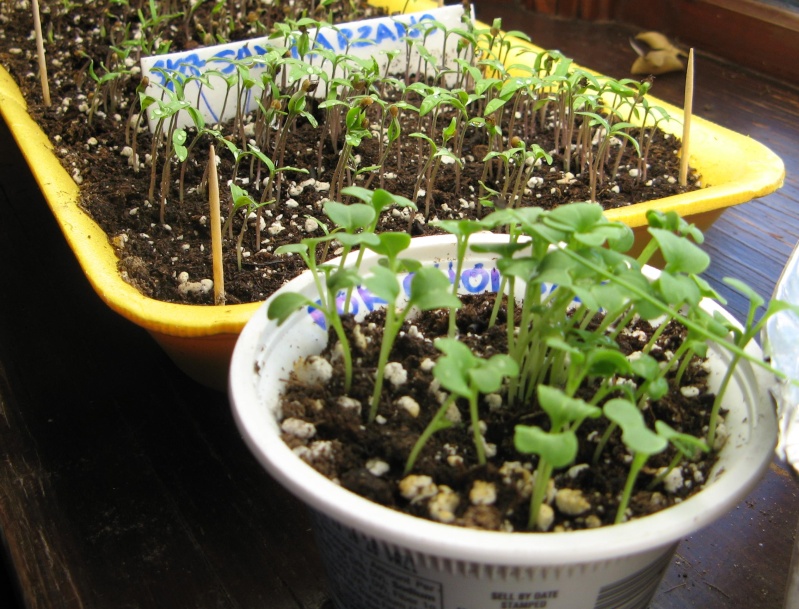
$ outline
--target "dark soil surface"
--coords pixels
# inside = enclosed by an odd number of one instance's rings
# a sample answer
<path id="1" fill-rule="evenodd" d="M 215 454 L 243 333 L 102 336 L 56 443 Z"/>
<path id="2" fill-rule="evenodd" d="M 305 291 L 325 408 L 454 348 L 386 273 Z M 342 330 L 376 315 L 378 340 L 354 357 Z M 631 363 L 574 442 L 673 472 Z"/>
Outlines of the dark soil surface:
<path id="1" fill-rule="evenodd" d="M 118 104 L 102 103 L 89 125 L 87 109 L 95 94 L 95 85 L 88 73 L 89 57 L 105 62 L 109 48 L 126 26 L 138 24 L 134 1 L 129 6 L 104 0 L 67 3 L 45 0 L 41 1 L 52 107 L 42 106 L 29 3 L 3 3 L 0 12 L 0 62 L 15 77 L 29 104 L 29 110 L 50 138 L 65 168 L 81 185 L 82 205 L 106 232 L 119 253 L 122 275 L 146 294 L 160 300 L 212 304 L 213 293 L 190 289 L 201 280 L 212 278 L 208 204 L 200 188 L 208 155 L 197 153 L 187 164 L 184 201 L 179 202 L 177 184 L 169 187 L 164 224 L 159 221 L 159 204 L 148 201 L 149 167 L 135 173 L 124 155 L 126 123 L 137 108 L 129 107 L 139 80 L 135 71 L 122 81 Z M 241 269 L 238 265 L 236 238 L 242 228 L 243 214 L 238 214 L 225 244 L 225 288 L 228 304 L 262 300 L 302 269 L 298 260 L 273 255 L 274 249 L 284 243 L 293 243 L 311 234 L 307 216 L 318 217 L 327 191 L 318 184 L 329 182 L 338 154 L 327 138 L 324 142 L 321 174 L 317 168 L 318 132 L 301 119 L 289 136 L 285 165 L 309 168 L 310 175 L 287 172 L 284 190 L 292 194 L 265 210 L 260 243 L 256 243 L 252 223 L 244 236 Z M 430 215 L 410 218 L 400 212 L 389 213 L 381 229 L 410 230 L 414 236 L 434 232 L 429 220 L 471 217 L 482 213 L 476 195 L 486 148 L 484 138 L 476 131 L 466 144 L 460 188 L 456 187 L 454 167 L 443 167 L 434 187 Z M 662 135 L 652 143 L 647 181 L 635 177 L 632 147 L 628 149 L 618 177 L 601 185 L 597 198 L 607 209 L 674 194 L 685 190 L 677 184 L 679 141 Z M 523 199 L 523 204 L 549 208 L 570 202 L 589 200 L 588 177 L 578 174 L 572 178 L 546 166 L 538 172 L 539 182 Z M 170 51 L 192 48 L 208 40 L 208 32 L 220 26 L 210 10 L 214 3 L 202 2 L 190 19 L 179 18 L 175 25 L 164 28 L 160 38 L 171 43 Z M 384 183 L 386 190 L 411 198 L 426 148 L 418 159 L 419 141 L 403 136 L 402 161 L 391 155 L 384 169 L 391 175 Z M 240 26 L 235 26 L 229 36 L 234 40 L 259 35 L 284 14 L 255 2 Z M 375 137 L 358 148 L 362 167 L 378 163 Z M 545 150 L 553 149 L 551 128 L 540 129 L 535 142 Z M 218 149 L 221 179 L 230 174 L 233 158 Z M 149 150 L 150 133 L 145 127 L 139 134 L 140 149 Z M 222 184 L 223 209 L 230 203 L 230 191 Z M 295 16 L 300 14 L 299 1 L 289 8 Z M 176 181 L 181 167 L 176 164 L 171 170 Z M 196 150 L 207 150 L 207 141 Z M 693 176 L 688 188 L 696 188 Z M 409 124 L 402 132 L 414 131 Z M 341 11 L 333 17 L 343 19 Z"/>
<path id="2" fill-rule="evenodd" d="M 365 423 L 381 341 L 381 313 L 376 311 L 357 326 L 350 319 L 349 330 L 356 364 L 352 390 L 344 398 L 341 357 L 333 357 L 335 338 L 322 356 L 333 365 L 333 380 L 323 386 L 298 380 L 293 372 L 282 402 L 284 441 L 320 472 L 354 492 L 389 507 L 421 517 L 462 526 L 501 530 L 527 530 L 532 475 L 537 458 L 519 453 L 513 446 L 513 428 L 518 424 L 548 426 L 547 417 L 536 403 L 509 406 L 504 395 L 481 396 L 480 415 L 488 458 L 486 466 L 477 463 L 467 404 L 458 401 L 458 412 L 447 418 L 462 421 L 432 436 L 408 477 L 403 473 L 410 450 L 439 406 L 429 360 L 435 360 L 440 352 L 432 345 L 435 337 L 447 334 L 447 316 L 443 312 L 423 313 L 403 328 L 389 361 L 401 363 L 408 376 L 404 383 L 385 385 L 377 421 Z M 574 465 L 555 472 L 550 501 L 555 517 L 548 530 L 575 530 L 612 524 L 631 459 L 616 430 L 596 465 L 592 455 L 608 421 L 604 418 L 584 421 L 578 433 L 581 448 Z M 674 454 L 672 448 L 650 458 L 639 477 L 628 510 L 628 518 L 636 518 L 669 507 L 700 489 L 715 459 L 714 454 L 678 467 L 668 482 L 649 485 Z M 687 393 L 673 386 L 663 398 L 645 405 L 643 412 L 650 427 L 657 420 L 668 421 L 676 430 L 699 437 L 704 435 L 713 398 L 706 388 L 706 371 L 701 360 L 695 360 L 689 367 L 682 386 L 696 389 Z M 494 298 L 483 296 L 464 297 L 465 305 L 458 313 L 459 337 L 479 355 L 487 357 L 505 350 L 504 314 L 492 330 L 485 327 Z M 640 350 L 651 335 L 652 327 L 643 321 L 622 334 L 619 342 L 626 355 Z M 684 340 L 683 328 L 673 324 L 663 333 L 651 355 L 662 361 Z M 584 386 L 577 395 L 590 396 L 592 388 Z M 411 400 L 420 406 L 418 413 L 407 407 Z"/>

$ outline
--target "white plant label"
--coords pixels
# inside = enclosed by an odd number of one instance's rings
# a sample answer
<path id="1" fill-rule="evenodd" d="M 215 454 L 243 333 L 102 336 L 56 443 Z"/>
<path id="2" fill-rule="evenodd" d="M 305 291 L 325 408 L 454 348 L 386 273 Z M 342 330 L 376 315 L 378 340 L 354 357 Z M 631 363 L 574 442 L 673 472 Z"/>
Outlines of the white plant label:
<path id="1" fill-rule="evenodd" d="M 481 261 L 462 269 L 458 284 L 458 292 L 462 294 L 480 294 L 486 292 L 498 292 L 501 286 L 501 276 L 499 270 L 492 264 L 487 265 Z M 365 286 L 358 286 L 350 295 L 348 312 L 355 316 L 368 314 L 376 309 L 385 307 L 386 302 L 372 293 Z M 327 328 L 325 315 L 316 307 L 308 306 L 306 310 L 308 314 L 319 327 L 326 330 Z M 455 265 L 453 261 L 449 261 L 445 267 L 440 263 L 434 263 L 432 267 L 439 268 L 446 273 L 450 283 L 455 284 Z M 411 293 L 412 272 L 399 275 L 405 297 L 409 298 Z M 347 298 L 343 293 L 336 298 L 339 311 L 343 313 L 343 307 Z"/>
<path id="2" fill-rule="evenodd" d="M 246 66 L 247 76 L 255 83 L 244 91 L 241 107 L 246 115 L 257 107 L 256 100 L 263 90 L 260 78 L 266 69 L 258 66 L 258 57 L 266 55 L 271 50 L 284 48 L 283 38 L 259 38 L 200 48 L 189 51 L 146 57 L 141 60 L 142 75 L 150 79 L 145 94 L 157 100 L 147 111 L 151 132 L 157 128 L 159 116 L 155 111 L 160 103 L 169 103 L 179 99 L 197 109 L 208 124 L 214 125 L 234 117 L 241 94 L 237 66 Z M 407 39 L 424 39 L 424 46 L 442 67 L 455 58 L 458 36 L 445 36 L 443 30 L 463 27 L 464 8 L 460 4 L 425 11 L 357 21 L 307 32 L 311 41 L 315 40 L 315 49 L 347 54 L 362 59 L 375 58 L 383 75 L 388 67 L 389 73 L 398 73 L 406 64 Z M 312 51 L 304 57 L 310 77 L 319 69 L 330 75 L 330 63 L 319 54 Z M 192 119 L 184 109 L 177 116 L 177 127 L 192 125 Z M 419 53 L 413 49 L 410 58 L 412 67 L 419 65 Z M 326 92 L 321 82 L 315 95 L 323 96 Z M 397 52 L 391 66 L 387 66 L 390 53 Z M 441 23 L 443 28 L 432 28 L 433 21 Z M 296 59 L 299 55 L 295 45 L 291 53 Z"/>

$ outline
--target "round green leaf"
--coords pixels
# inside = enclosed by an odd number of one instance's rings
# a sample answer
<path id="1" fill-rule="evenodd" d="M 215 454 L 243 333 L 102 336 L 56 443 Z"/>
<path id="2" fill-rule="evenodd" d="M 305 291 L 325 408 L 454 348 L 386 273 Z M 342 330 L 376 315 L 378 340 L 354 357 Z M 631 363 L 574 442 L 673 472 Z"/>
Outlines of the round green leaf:
<path id="1" fill-rule="evenodd" d="M 338 226 L 349 232 L 352 232 L 369 226 L 375 218 L 376 214 L 375 210 L 369 205 L 361 203 L 354 203 L 349 205 L 334 201 L 327 201 L 324 205 L 324 213 Z"/>
<path id="2" fill-rule="evenodd" d="M 294 292 L 287 292 L 276 296 L 270 303 L 267 310 L 267 315 L 270 320 L 278 320 L 278 326 L 299 309 L 305 306 L 314 306 L 314 303 L 309 299 L 301 294 Z"/>
<path id="3" fill-rule="evenodd" d="M 565 467 L 574 461 L 578 452 L 578 441 L 574 432 L 569 431 L 557 433 L 549 433 L 536 426 L 516 425 L 514 435 L 514 444 L 517 451 L 526 454 L 537 454 L 555 468 Z"/>

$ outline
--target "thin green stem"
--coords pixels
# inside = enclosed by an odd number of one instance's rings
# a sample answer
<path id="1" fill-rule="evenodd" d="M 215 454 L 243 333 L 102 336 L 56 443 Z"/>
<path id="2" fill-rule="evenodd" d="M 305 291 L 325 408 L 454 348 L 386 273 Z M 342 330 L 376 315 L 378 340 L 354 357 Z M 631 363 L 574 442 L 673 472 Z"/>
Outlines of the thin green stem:
<path id="1" fill-rule="evenodd" d="M 337 313 L 331 316 L 331 323 L 341 343 L 345 370 L 345 383 L 344 392 L 348 393 L 352 384 L 353 369 L 350 345 L 340 317 Z M 335 299 L 331 306 L 336 307 Z"/>
<path id="2" fill-rule="evenodd" d="M 632 462 L 615 518 L 614 524 L 619 524 L 624 521 L 625 515 L 638 474 L 648 459 L 648 455 L 641 453 L 634 453 Z"/>
<path id="3" fill-rule="evenodd" d="M 390 354 L 391 348 L 404 320 L 405 314 L 398 315 L 393 306 L 386 307 L 386 318 L 383 337 L 376 371 L 374 388 L 371 400 L 369 416 L 369 422 L 373 422 L 377 415 L 384 379 L 385 369 Z"/>
<path id="4" fill-rule="evenodd" d="M 528 525 L 529 530 L 534 530 L 537 524 L 541 507 L 546 497 L 548 484 L 552 473 L 552 467 L 545 459 L 540 458 L 535 474 L 535 478 L 533 490 L 531 497 Z"/>
<path id="5" fill-rule="evenodd" d="M 478 464 L 483 465 L 486 463 L 486 457 L 483 437 L 480 428 L 480 424 L 477 399 L 479 393 L 475 387 L 470 386 L 472 393 L 469 399 L 469 406 L 473 437 L 477 458 Z"/>
<path id="6" fill-rule="evenodd" d="M 456 400 L 458 396 L 454 394 L 450 394 L 448 398 L 443 402 L 430 422 L 417 439 L 409 455 L 405 466 L 404 473 L 407 474 L 412 470 L 423 448 L 434 433 L 452 425 L 445 418 L 447 412 L 450 407 Z"/>

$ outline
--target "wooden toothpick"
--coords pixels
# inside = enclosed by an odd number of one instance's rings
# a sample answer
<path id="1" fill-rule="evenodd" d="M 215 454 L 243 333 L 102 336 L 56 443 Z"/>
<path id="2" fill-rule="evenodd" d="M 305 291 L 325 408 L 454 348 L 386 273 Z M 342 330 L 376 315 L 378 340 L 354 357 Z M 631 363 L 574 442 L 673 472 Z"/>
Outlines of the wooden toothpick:
<path id="1" fill-rule="evenodd" d="M 214 300 L 215 304 L 220 305 L 225 304 L 224 275 L 222 253 L 221 218 L 218 177 L 217 173 L 215 149 L 212 143 L 209 153 L 208 178 L 212 249 Z"/>
<path id="2" fill-rule="evenodd" d="M 691 47 L 689 54 L 687 65 L 686 76 L 684 108 L 684 118 L 680 166 L 679 183 L 682 187 L 687 185 L 688 166 L 690 147 L 690 129 L 692 112 L 694 81 L 694 51 Z"/>
<path id="3" fill-rule="evenodd" d="M 41 23 L 38 0 L 32 0 L 32 7 L 38 59 L 38 60 L 43 99 L 45 106 L 49 107 L 51 103 L 45 56 Z"/>

